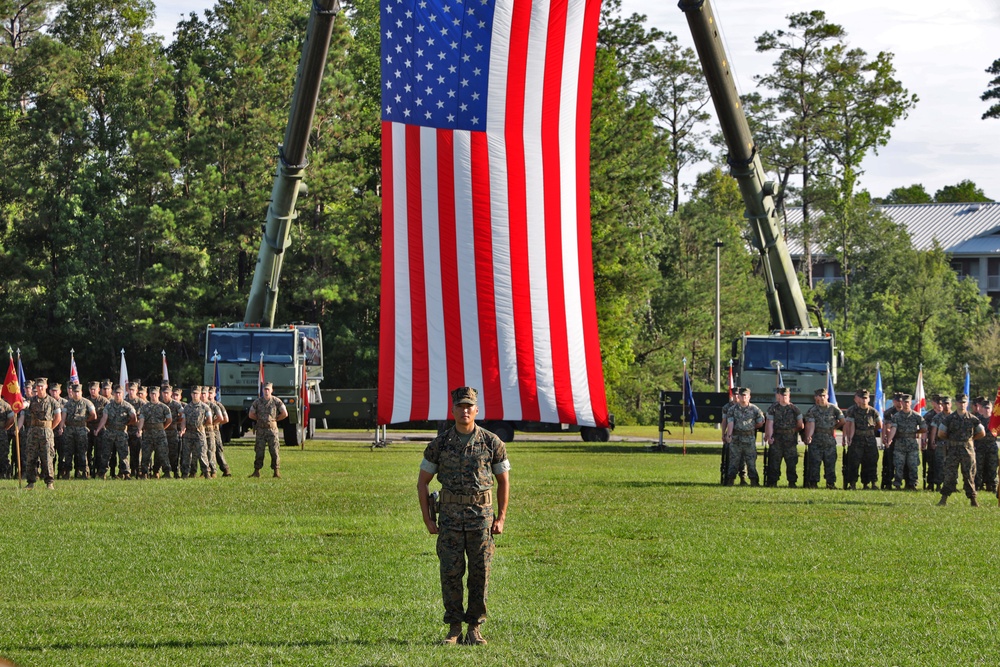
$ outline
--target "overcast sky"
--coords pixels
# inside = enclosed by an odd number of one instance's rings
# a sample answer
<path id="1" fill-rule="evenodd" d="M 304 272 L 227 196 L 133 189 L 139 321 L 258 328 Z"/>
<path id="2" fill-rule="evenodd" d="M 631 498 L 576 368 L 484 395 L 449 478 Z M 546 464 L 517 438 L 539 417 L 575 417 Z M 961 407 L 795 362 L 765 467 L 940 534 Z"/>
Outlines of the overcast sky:
<path id="1" fill-rule="evenodd" d="M 883 196 L 894 187 L 922 183 L 931 195 L 942 187 L 970 178 L 991 198 L 1000 201 L 1000 119 L 980 120 L 988 105 L 980 99 L 991 78 L 984 70 L 1000 55 L 1000 0 L 951 0 L 947 3 L 895 0 L 773 0 L 763 3 L 746 0 L 713 0 L 713 6 L 724 35 L 741 92 L 754 89 L 754 76 L 767 71 L 774 59 L 773 54 L 756 54 L 753 39 L 764 32 L 787 27 L 787 14 L 818 9 L 826 12 L 827 20 L 845 27 L 849 46 L 861 48 L 873 55 L 885 50 L 894 54 L 898 80 L 921 99 L 908 117 L 898 123 L 887 146 L 864 162 L 860 185 L 876 196 Z M 693 46 L 684 16 L 673 0 L 623 0 L 623 14 L 647 14 L 648 24 L 676 34 L 684 45 Z M 157 0 L 156 30 L 169 41 L 180 17 L 192 11 L 200 13 L 213 4 L 210 0 Z"/>

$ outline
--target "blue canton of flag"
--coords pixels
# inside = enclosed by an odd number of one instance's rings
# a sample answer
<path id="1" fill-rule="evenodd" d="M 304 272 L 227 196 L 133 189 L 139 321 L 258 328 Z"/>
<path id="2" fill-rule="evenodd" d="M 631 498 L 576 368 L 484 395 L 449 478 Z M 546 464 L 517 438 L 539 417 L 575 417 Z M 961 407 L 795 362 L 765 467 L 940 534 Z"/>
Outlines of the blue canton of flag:
<path id="1" fill-rule="evenodd" d="M 382 120 L 446 129 L 485 130 L 486 119 L 491 41 L 495 0 L 381 0 Z"/>

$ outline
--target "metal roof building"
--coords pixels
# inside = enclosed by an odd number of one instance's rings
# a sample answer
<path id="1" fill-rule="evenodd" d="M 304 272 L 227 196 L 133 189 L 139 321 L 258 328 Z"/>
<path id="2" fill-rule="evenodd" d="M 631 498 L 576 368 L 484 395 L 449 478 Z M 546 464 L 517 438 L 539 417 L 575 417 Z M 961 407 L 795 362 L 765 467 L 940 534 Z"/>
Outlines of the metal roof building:
<path id="1" fill-rule="evenodd" d="M 1000 299 L 1000 202 L 983 203 L 935 204 L 912 204 L 880 205 L 878 209 L 896 222 L 904 225 L 910 234 L 914 247 L 921 250 L 931 249 L 935 241 L 951 256 L 952 266 L 960 275 L 975 278 L 979 284 L 981 293 Z M 812 246 L 814 264 L 813 273 L 815 280 L 833 281 L 840 279 L 840 268 L 835 259 L 827 255 L 817 246 Z M 803 258 L 803 246 L 799 240 L 788 238 L 788 248 L 797 266 Z M 802 208 L 788 208 L 786 212 L 787 223 L 794 224 L 802 221 Z"/>

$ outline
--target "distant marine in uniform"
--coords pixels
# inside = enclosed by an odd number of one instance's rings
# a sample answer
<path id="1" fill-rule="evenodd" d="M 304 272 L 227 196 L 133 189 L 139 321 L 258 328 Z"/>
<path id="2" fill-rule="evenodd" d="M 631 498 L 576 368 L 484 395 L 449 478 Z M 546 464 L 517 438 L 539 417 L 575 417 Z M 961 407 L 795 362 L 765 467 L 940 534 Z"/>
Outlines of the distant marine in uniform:
<path id="1" fill-rule="evenodd" d="M 780 477 L 781 463 L 785 462 L 785 473 L 790 489 L 797 486 L 798 436 L 804 425 L 803 417 L 800 409 L 790 402 L 790 390 L 786 387 L 780 387 L 775 391 L 778 401 L 767 410 L 764 436 L 771 448 L 768 468 L 765 472 L 765 486 L 776 486 Z"/>
<path id="2" fill-rule="evenodd" d="M 64 438 L 66 450 L 67 465 L 62 474 L 64 479 L 69 479 L 71 469 L 70 464 L 75 468 L 75 477 L 81 479 L 90 479 L 90 470 L 88 461 L 89 439 L 90 432 L 87 424 L 97 421 L 97 413 L 94 404 L 88 399 L 82 397 L 82 390 L 79 383 L 69 384 L 69 398 L 65 404 L 64 425 Z"/>
<path id="3" fill-rule="evenodd" d="M 269 450 L 274 477 L 280 478 L 280 449 L 277 422 L 288 417 L 287 410 L 281 400 L 272 396 L 273 387 L 272 383 L 266 383 L 263 388 L 264 396 L 254 400 L 252 404 L 248 415 L 251 420 L 256 420 L 255 427 L 255 451 L 254 470 L 249 477 L 259 477 L 264 463 L 264 449 Z"/>
<path id="4" fill-rule="evenodd" d="M 737 405 L 729 410 L 727 432 L 730 438 L 730 463 L 726 474 L 725 485 L 731 486 L 740 468 L 745 464 L 751 486 L 759 486 L 759 478 L 756 468 L 756 431 L 765 425 L 766 419 L 760 408 L 750 402 L 750 388 L 740 387 L 737 391 Z"/>
<path id="5" fill-rule="evenodd" d="M 942 495 L 939 505 L 945 505 L 949 495 L 957 491 L 957 478 L 959 469 L 961 470 L 964 491 L 972 506 L 978 508 L 977 491 L 975 487 L 976 465 L 973 441 L 985 437 L 985 430 L 978 417 L 967 410 L 968 395 L 960 394 L 956 397 L 957 409 L 938 423 L 937 432 L 940 447 L 942 438 L 944 438 L 945 457 L 943 486 L 941 491 Z"/>
<path id="6" fill-rule="evenodd" d="M 62 407 L 58 401 L 46 393 L 47 385 L 47 378 L 37 378 L 34 383 L 35 396 L 27 409 L 28 415 L 27 447 L 24 459 L 24 466 L 27 482 L 26 489 L 32 489 L 39 473 L 38 469 L 48 489 L 52 489 L 54 479 L 55 441 L 53 429 L 58 427 L 62 419 Z"/>
<path id="7" fill-rule="evenodd" d="M 846 460 L 846 482 L 848 489 L 855 490 L 860 468 L 860 479 L 864 489 L 877 490 L 879 453 L 875 433 L 882 428 L 882 422 L 875 408 L 869 405 L 870 395 L 868 390 L 860 389 L 855 393 L 854 402 L 844 413 L 845 420 L 843 437 Z"/>
<path id="8" fill-rule="evenodd" d="M 814 392 L 814 404 L 806 413 L 806 432 L 805 441 L 808 447 L 807 456 L 807 470 L 806 487 L 817 488 L 820 480 L 820 469 L 822 464 L 828 490 L 836 488 L 836 466 L 837 456 L 835 430 L 842 427 L 844 423 L 843 413 L 838 406 L 829 403 L 827 389 L 819 389 Z"/>

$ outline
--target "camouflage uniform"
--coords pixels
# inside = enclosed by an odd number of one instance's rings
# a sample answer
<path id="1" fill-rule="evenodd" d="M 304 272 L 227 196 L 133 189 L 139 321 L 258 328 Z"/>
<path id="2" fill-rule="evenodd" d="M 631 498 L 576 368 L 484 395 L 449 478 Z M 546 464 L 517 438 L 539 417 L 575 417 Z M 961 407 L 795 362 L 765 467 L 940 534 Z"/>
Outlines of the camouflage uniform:
<path id="1" fill-rule="evenodd" d="M 203 398 L 202 402 L 205 406 L 208 412 L 208 417 L 205 424 L 206 444 L 206 457 L 209 464 L 209 474 L 215 476 L 217 472 L 216 454 L 218 442 L 220 439 L 218 426 L 213 422 L 217 417 L 212 401 L 208 400 L 207 393 Z"/>
<path id="2" fill-rule="evenodd" d="M 95 397 L 92 396 L 89 400 L 93 403 L 98 419 L 90 424 L 90 430 L 88 440 L 88 448 L 87 457 L 89 469 L 96 472 L 97 468 L 97 456 L 100 449 L 99 441 L 103 438 L 103 432 L 99 435 L 95 434 L 96 429 L 104 412 L 104 409 L 110 400 L 99 394 Z"/>
<path id="3" fill-rule="evenodd" d="M 98 476 L 103 477 L 107 474 L 109 462 L 112 455 L 117 455 L 119 464 L 118 471 L 122 477 L 130 476 L 129 458 L 128 454 L 129 442 L 126 428 L 130 421 L 137 416 L 132 405 L 126 401 L 119 403 L 112 400 L 105 406 L 104 411 L 107 418 L 99 445 L 97 472 Z"/>
<path id="4" fill-rule="evenodd" d="M 976 463 L 972 437 L 979 436 L 983 431 L 983 427 L 978 417 L 968 412 L 961 414 L 954 412 L 939 421 L 938 434 L 939 438 L 947 437 L 946 441 L 940 442 L 945 450 L 944 480 L 941 492 L 945 498 L 957 490 L 957 476 L 960 467 L 963 479 L 963 488 L 967 497 L 975 501 L 977 494 L 974 484 L 976 476 Z"/>
<path id="5" fill-rule="evenodd" d="M 87 458 L 89 443 L 89 431 L 87 427 L 88 419 L 92 413 L 96 413 L 96 408 L 90 400 L 83 398 L 77 400 L 67 399 L 64 415 L 64 435 L 68 464 L 64 472 L 67 479 L 71 466 L 75 464 L 76 477 L 88 478 L 90 473 L 89 464 Z"/>
<path id="6" fill-rule="evenodd" d="M 282 401 L 273 395 L 269 400 L 261 397 L 254 400 L 250 409 L 256 413 L 255 432 L 255 453 L 254 470 L 260 470 L 264 464 L 264 452 L 266 447 L 270 454 L 272 469 L 278 470 L 280 466 L 280 448 L 277 424 L 277 418 L 281 413 Z"/>
<path id="7" fill-rule="evenodd" d="M 180 439 L 178 435 L 181 423 L 181 416 L 183 411 L 184 405 L 176 399 L 172 399 L 167 404 L 171 413 L 172 423 L 165 429 L 165 433 L 168 449 L 168 457 L 163 460 L 169 462 L 169 467 L 158 459 L 156 465 L 161 468 L 171 470 L 176 478 L 180 476 L 179 458 L 180 456 Z"/>
<path id="8" fill-rule="evenodd" d="M 57 477 L 67 479 L 72 468 L 72 456 L 67 447 L 67 441 L 65 437 L 65 430 L 62 424 L 53 431 L 54 437 L 55 450 L 58 456 L 58 462 L 56 468 L 56 473 Z M 67 397 L 59 396 L 60 397 L 51 396 L 58 403 L 63 415 L 65 415 L 68 401 Z M 51 385 L 50 390 L 58 386 L 60 385 Z"/>
<path id="9" fill-rule="evenodd" d="M 881 488 L 886 490 L 892 488 L 895 471 L 894 459 L 895 443 L 884 448 L 882 456 Z M 899 411 L 894 405 L 885 410 L 883 417 L 883 445 L 888 425 L 892 422 L 892 417 Z"/>
<path id="10" fill-rule="evenodd" d="M 798 478 L 797 470 L 798 454 L 798 434 L 803 418 L 800 409 L 792 403 L 784 406 L 776 403 L 768 409 L 766 417 L 767 421 L 773 422 L 772 429 L 773 444 L 771 445 L 769 457 L 769 468 L 766 472 L 765 482 L 770 485 L 776 485 L 780 477 L 780 466 L 784 460 L 786 476 L 789 486 L 794 486 Z"/>
<path id="11" fill-rule="evenodd" d="M 139 473 L 144 476 L 149 474 L 151 470 L 151 461 L 154 450 L 158 463 L 168 477 L 171 471 L 169 462 L 168 445 L 164 425 L 171 417 L 171 410 L 167 405 L 161 402 L 147 401 L 140 410 L 139 418 L 143 420 L 143 434 L 141 440 L 141 453 Z"/>
<path id="12" fill-rule="evenodd" d="M 445 611 L 443 622 L 450 624 L 459 623 L 481 624 L 486 618 L 490 564 L 495 549 L 491 529 L 493 521 L 492 493 L 493 475 L 505 474 L 510 468 L 504 443 L 495 435 L 477 425 L 472 433 L 464 436 L 453 427 L 431 441 L 425 450 L 421 470 L 437 476 L 442 486 L 436 550 L 439 558 L 442 595 Z M 468 558 L 468 606 L 464 606 L 463 576 Z"/>
<path id="13" fill-rule="evenodd" d="M 925 455 L 931 457 L 931 462 L 928 481 L 932 486 L 939 487 L 944 483 L 944 472 L 946 453 L 946 448 L 943 442 L 938 443 L 938 437 L 935 435 L 935 446 L 933 450 L 928 450 Z M 929 432 L 931 428 L 937 429 L 943 421 L 951 413 L 938 412 L 933 410 L 924 416 Z"/>
<path id="14" fill-rule="evenodd" d="M 756 439 L 757 429 L 765 423 L 764 413 L 755 405 L 751 403 L 745 407 L 738 404 L 729 410 L 729 419 L 733 425 L 732 437 L 730 445 L 730 458 L 729 465 L 726 475 L 726 484 L 731 485 L 741 467 L 745 464 L 752 485 L 759 485 L 759 477 L 756 468 Z"/>
<path id="15" fill-rule="evenodd" d="M 985 432 L 985 437 L 975 441 L 976 467 L 977 467 L 976 484 L 977 489 L 985 489 L 994 494 L 997 490 L 997 481 L 998 460 L 997 437 L 988 429 L 990 417 L 978 415 Z"/>
<path id="16" fill-rule="evenodd" d="M 179 465 L 183 477 L 196 476 L 199 463 L 203 475 L 208 476 L 210 470 L 207 457 L 207 446 L 205 428 L 205 422 L 208 418 L 209 414 L 206 404 L 200 402 L 196 403 L 192 401 L 184 406 L 183 414 L 186 425 L 185 434 L 181 444 Z"/>
<path id="17" fill-rule="evenodd" d="M 138 424 L 133 424 L 127 428 L 128 438 L 128 457 L 130 470 L 139 470 L 140 466 L 140 459 L 142 446 L 141 439 L 138 434 Z M 130 404 L 134 409 L 136 415 L 138 416 L 143 406 L 148 402 L 138 397 L 133 399 L 126 396 L 124 401 Z"/>
<path id="18" fill-rule="evenodd" d="M 871 406 L 861 407 L 853 405 L 844 412 L 845 421 L 854 423 L 854 433 L 846 453 L 847 461 L 847 466 L 845 475 L 847 484 L 855 484 L 858 480 L 858 475 L 860 467 L 860 480 L 864 486 L 870 484 L 874 488 L 878 481 L 878 465 L 879 453 L 875 433 L 879 419 L 877 411 Z"/>
<path id="19" fill-rule="evenodd" d="M 811 422 L 815 424 L 811 442 L 807 454 L 807 474 L 806 483 L 813 487 L 817 486 L 820 480 L 820 469 L 822 464 L 826 481 L 828 486 L 836 485 L 836 464 L 837 460 L 836 439 L 834 434 L 835 424 L 843 418 L 843 414 L 839 407 L 831 403 L 824 407 L 813 405 L 806 414 L 806 423 Z"/>
<path id="20" fill-rule="evenodd" d="M 231 474 L 229 465 L 225 457 L 223 440 L 219 424 L 214 424 L 213 429 L 216 438 L 215 451 L 215 455 L 212 462 L 216 467 L 222 471 L 224 476 L 228 476 Z M 219 422 L 228 421 L 228 414 L 223 404 L 217 400 L 212 400 L 211 405 L 216 418 Z"/>
<path id="21" fill-rule="evenodd" d="M 900 489 L 905 475 L 906 483 L 906 488 L 916 490 L 917 486 L 917 473 L 920 463 L 919 454 L 918 431 L 927 427 L 925 420 L 917 411 L 912 410 L 908 412 L 900 410 L 891 417 L 895 430 L 893 441 L 895 474 L 893 484 L 894 489 Z"/>
<path id="22" fill-rule="evenodd" d="M 38 471 L 36 466 L 40 464 L 42 478 L 46 484 L 51 484 L 54 479 L 54 472 L 55 444 L 52 423 L 56 415 L 62 414 L 62 409 L 58 401 L 47 395 L 42 398 L 33 398 L 27 410 L 28 414 L 25 423 L 28 427 L 24 468 L 26 475 L 26 479 L 29 484 L 34 484 Z"/>
<path id="23" fill-rule="evenodd" d="M 13 458 L 10 454 L 10 443 L 8 437 L 8 431 L 4 427 L 9 419 L 15 416 L 13 409 L 7 402 L 0 398 L 0 478 L 9 478 L 12 472 L 11 467 L 11 462 Z"/>

